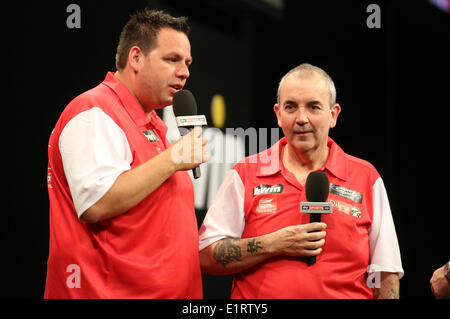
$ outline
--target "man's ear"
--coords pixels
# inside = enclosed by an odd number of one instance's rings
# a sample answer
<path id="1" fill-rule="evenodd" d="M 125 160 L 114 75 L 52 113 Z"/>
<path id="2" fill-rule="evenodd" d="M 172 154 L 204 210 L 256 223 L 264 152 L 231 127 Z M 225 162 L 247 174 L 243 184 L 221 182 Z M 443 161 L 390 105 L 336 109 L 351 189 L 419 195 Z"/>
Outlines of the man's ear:
<path id="1" fill-rule="evenodd" d="M 131 69 L 136 73 L 139 71 L 142 60 L 144 57 L 144 55 L 141 49 L 137 46 L 133 46 L 130 50 L 128 56 L 128 63 Z"/>
<path id="2" fill-rule="evenodd" d="M 274 109 L 275 114 L 276 114 L 278 126 L 281 128 L 280 118 L 280 114 L 279 105 L 277 104 L 275 104 L 273 109 Z"/>
<path id="3" fill-rule="evenodd" d="M 330 128 L 334 128 L 336 126 L 338 117 L 341 111 L 341 109 L 340 105 L 336 103 L 336 105 L 335 103 L 331 109 L 332 118 Z"/>

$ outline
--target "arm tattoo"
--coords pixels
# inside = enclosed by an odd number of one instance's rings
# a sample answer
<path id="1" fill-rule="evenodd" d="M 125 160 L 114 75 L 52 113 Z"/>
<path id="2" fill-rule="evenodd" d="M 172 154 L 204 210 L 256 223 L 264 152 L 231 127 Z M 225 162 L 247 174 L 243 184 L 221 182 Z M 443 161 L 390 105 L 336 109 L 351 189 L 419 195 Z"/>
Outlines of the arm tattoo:
<path id="1" fill-rule="evenodd" d="M 385 299 L 399 299 L 399 290 L 394 288 L 389 288 L 385 293 L 384 297 L 383 295 L 382 298 Z M 375 288 L 374 291 L 374 299 L 379 299 L 381 295 L 381 289 L 377 288 Z"/>
<path id="2" fill-rule="evenodd" d="M 377 288 L 376 287 L 373 291 L 373 293 L 374 299 L 378 299 L 380 295 L 380 290 Z"/>
<path id="3" fill-rule="evenodd" d="M 399 299 L 399 291 L 393 288 L 392 288 L 387 292 L 387 296 L 386 294 L 385 299 Z"/>
<path id="4" fill-rule="evenodd" d="M 216 243 L 218 244 L 214 247 L 214 251 L 213 255 L 216 261 L 224 267 L 229 263 L 233 261 L 242 261 L 242 257 L 241 248 L 237 245 L 235 243 L 237 240 L 226 238 Z"/>
<path id="5" fill-rule="evenodd" d="M 252 253 L 254 253 L 258 251 L 258 249 L 262 249 L 261 242 L 261 241 L 256 242 L 256 239 L 252 239 L 254 240 L 248 242 L 247 252 Z"/>

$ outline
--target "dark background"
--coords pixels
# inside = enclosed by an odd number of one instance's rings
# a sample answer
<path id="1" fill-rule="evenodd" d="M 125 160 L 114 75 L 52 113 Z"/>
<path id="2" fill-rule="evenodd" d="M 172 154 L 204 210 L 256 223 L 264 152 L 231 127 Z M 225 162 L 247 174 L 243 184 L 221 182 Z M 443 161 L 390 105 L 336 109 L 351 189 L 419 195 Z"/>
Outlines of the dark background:
<path id="1" fill-rule="evenodd" d="M 405 276 L 401 281 L 401 298 L 432 298 L 429 281 L 434 270 L 444 264 L 450 256 L 448 247 L 449 221 L 446 201 L 449 194 L 448 180 L 449 98 L 450 16 L 425 1 L 317 1 L 285 1 L 284 9 L 276 9 L 260 1 L 243 0 L 212 1 L 135 1 L 114 1 L 5 2 L 2 21 L 2 51 L 6 52 L 1 67 L 6 69 L 6 89 L 3 94 L 3 120 L 4 162 L 3 195 L 6 206 L 1 217 L 2 273 L 2 298 L 42 298 L 44 291 L 49 234 L 46 178 L 48 137 L 65 105 L 77 95 L 97 85 L 104 79 L 106 72 L 115 70 L 114 58 L 120 32 L 131 13 L 146 6 L 163 9 L 174 15 L 187 15 L 192 28 L 191 41 L 194 60 L 187 86 L 196 96 L 200 112 L 208 116 L 211 97 L 218 92 L 225 96 L 227 108 L 226 127 L 277 127 L 272 109 L 279 80 L 290 69 L 303 62 L 309 62 L 326 70 L 334 80 L 337 90 L 337 99 L 343 109 L 336 127 L 330 135 L 347 153 L 370 161 L 382 175 L 388 192 L 400 246 Z M 205 298 L 225 298 L 229 297 L 230 277 L 204 276 Z M 81 6 L 81 29 L 69 29 L 66 25 L 67 7 L 71 2 Z M 368 29 L 366 8 L 371 2 L 381 6 L 381 29 Z M 200 224 L 205 212 L 198 211 L 197 216 Z"/>

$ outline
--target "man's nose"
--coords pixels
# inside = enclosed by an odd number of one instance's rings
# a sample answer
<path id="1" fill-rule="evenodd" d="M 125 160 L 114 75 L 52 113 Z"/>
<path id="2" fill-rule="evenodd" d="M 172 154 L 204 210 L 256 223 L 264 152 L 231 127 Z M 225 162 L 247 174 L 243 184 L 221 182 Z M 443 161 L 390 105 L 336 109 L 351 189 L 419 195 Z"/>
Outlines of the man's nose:
<path id="1" fill-rule="evenodd" d="M 189 78 L 190 74 L 189 69 L 187 65 L 183 63 L 183 64 L 179 65 L 181 66 L 177 69 L 177 77 L 181 77 L 181 78 L 185 79 Z"/>
<path id="2" fill-rule="evenodd" d="M 308 115 L 305 109 L 303 108 L 299 108 L 297 112 L 296 120 L 297 124 L 302 125 L 308 123 L 309 121 Z"/>

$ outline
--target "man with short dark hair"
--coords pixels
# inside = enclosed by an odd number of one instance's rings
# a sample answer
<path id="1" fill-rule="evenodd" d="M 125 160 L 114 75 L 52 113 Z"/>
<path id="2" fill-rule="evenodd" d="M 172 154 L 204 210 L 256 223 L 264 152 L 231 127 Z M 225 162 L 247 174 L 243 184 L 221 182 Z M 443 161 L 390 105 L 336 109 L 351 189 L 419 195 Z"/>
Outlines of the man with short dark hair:
<path id="1" fill-rule="evenodd" d="M 143 10 L 132 15 L 121 34 L 116 56 L 117 72 L 109 72 L 101 84 L 77 97 L 69 103 L 61 115 L 49 140 L 48 188 L 50 203 L 50 241 L 45 298 L 202 298 L 202 286 L 198 253 L 198 235 L 192 182 L 187 172 L 208 159 L 201 130 L 194 130 L 179 141 L 181 147 L 173 147 L 166 139 L 167 127 L 154 111 L 172 104 L 173 95 L 183 88 L 189 75 L 189 67 L 192 61 L 186 18 L 176 18 L 160 11 Z"/>

